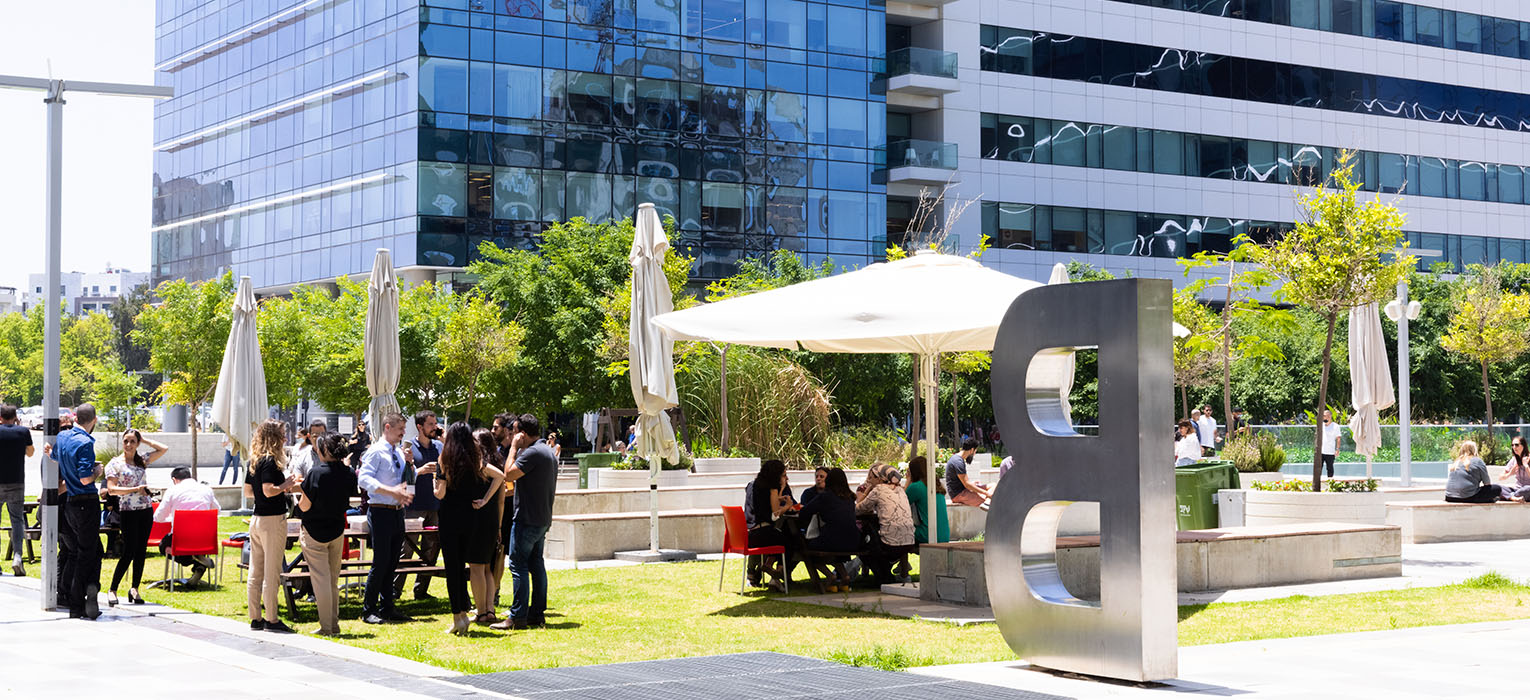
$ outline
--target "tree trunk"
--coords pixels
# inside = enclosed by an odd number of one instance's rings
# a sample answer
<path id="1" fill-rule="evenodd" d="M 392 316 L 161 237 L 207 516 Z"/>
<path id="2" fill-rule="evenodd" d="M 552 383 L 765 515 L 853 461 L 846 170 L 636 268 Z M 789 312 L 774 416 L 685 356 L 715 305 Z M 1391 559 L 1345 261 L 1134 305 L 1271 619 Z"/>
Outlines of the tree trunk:
<path id="1" fill-rule="evenodd" d="M 1316 412 L 1316 426 L 1314 442 L 1313 473 L 1313 491 L 1317 492 L 1322 490 L 1322 450 L 1323 434 L 1321 422 L 1321 415 L 1326 407 L 1329 375 L 1331 364 L 1331 354 L 1337 318 L 1337 312 L 1331 312 L 1327 319 L 1327 334 L 1322 359 L 1319 394 Z"/>
<path id="2" fill-rule="evenodd" d="M 1232 286 L 1236 263 L 1229 261 L 1229 273 L 1227 291 L 1222 312 L 1223 334 L 1223 394 L 1224 402 L 1223 419 L 1227 421 L 1226 437 L 1230 439 L 1232 435 L 1232 426 L 1231 422 L 1232 410 L 1232 403 L 1230 386 L 1231 364 L 1231 308 Z M 1213 435 L 1213 446 L 1216 440 Z"/>
<path id="3" fill-rule="evenodd" d="M 193 481 L 199 481 L 198 474 L 197 446 L 198 440 L 198 420 L 200 416 L 200 402 L 191 405 L 192 413 L 190 418 L 191 436 L 191 443 L 192 447 L 190 468 Z"/>
<path id="4" fill-rule="evenodd" d="M 1481 364 L 1481 373 L 1484 390 L 1486 417 L 1485 415 L 1486 430 L 1489 436 L 1491 436 L 1491 430 L 1494 422 L 1489 379 L 1487 363 L 1484 360 Z"/>
<path id="5" fill-rule="evenodd" d="M 918 455 L 918 448 L 921 425 L 921 416 L 922 398 L 919 362 L 920 357 L 913 355 L 914 381 L 912 422 L 910 426 L 909 435 L 910 446 L 909 461 Z M 929 465 L 932 470 L 933 465 Z"/>
<path id="6" fill-rule="evenodd" d="M 1184 410 L 1183 416 L 1187 420 L 1189 416 L 1188 396 L 1187 385 L 1183 384 L 1179 384 L 1180 392 L 1180 399 L 1181 405 Z"/>
<path id="7" fill-rule="evenodd" d="M 477 376 L 475 375 L 470 381 L 467 393 L 467 402 L 463 422 L 470 423 L 471 414 L 476 393 L 476 388 Z"/>

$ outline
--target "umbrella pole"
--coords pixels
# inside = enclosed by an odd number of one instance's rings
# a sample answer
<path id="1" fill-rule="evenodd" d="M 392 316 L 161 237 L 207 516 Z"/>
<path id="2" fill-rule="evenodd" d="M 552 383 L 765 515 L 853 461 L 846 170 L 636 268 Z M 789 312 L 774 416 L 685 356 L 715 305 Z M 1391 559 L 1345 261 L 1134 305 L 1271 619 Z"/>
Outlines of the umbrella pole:
<path id="1" fill-rule="evenodd" d="M 659 503 L 659 488 L 658 481 L 662 462 L 662 458 L 654 456 L 650 458 L 650 551 L 656 553 L 660 551 L 659 540 L 659 521 L 658 517 Z"/>
<path id="2" fill-rule="evenodd" d="M 920 359 L 926 405 L 925 409 L 927 464 L 925 484 L 927 491 L 926 497 L 927 505 L 927 541 L 932 544 L 938 542 L 938 516 L 936 497 L 937 462 L 935 445 L 936 441 L 938 417 L 936 411 L 937 390 L 934 372 L 936 361 L 934 354 L 925 354 Z"/>

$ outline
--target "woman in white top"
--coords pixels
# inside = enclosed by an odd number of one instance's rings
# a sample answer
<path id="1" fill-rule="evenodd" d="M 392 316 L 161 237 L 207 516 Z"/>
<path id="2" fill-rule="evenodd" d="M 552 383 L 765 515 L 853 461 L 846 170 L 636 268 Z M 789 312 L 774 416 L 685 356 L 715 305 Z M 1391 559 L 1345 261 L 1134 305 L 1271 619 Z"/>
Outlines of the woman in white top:
<path id="1" fill-rule="evenodd" d="M 1175 467 L 1194 464 L 1200 460 L 1202 455 L 1202 446 L 1196 432 L 1194 424 L 1189 420 L 1180 420 L 1177 426 L 1178 437 L 1175 444 Z"/>
<path id="2" fill-rule="evenodd" d="M 113 458 L 105 468 L 106 494 L 117 496 L 123 550 L 115 567 L 108 595 L 109 606 L 116 606 L 118 602 L 116 590 L 130 567 L 133 575 L 128 595 L 130 603 L 140 604 L 144 602 L 138 590 L 142 577 L 148 540 L 153 520 L 153 505 L 146 482 L 146 467 L 163 456 L 169 450 L 165 445 L 143 437 L 138 430 L 128 429 L 122 435 L 122 453 Z M 139 452 L 141 446 L 149 448 L 148 452 Z"/>

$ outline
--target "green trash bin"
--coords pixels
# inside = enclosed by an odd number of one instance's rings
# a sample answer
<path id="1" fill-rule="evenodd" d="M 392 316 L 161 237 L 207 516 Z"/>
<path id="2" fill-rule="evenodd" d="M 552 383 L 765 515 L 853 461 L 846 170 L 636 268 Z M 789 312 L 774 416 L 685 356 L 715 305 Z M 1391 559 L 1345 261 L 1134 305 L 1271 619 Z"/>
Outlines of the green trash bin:
<path id="1" fill-rule="evenodd" d="M 1219 526 L 1219 517 L 1215 496 L 1219 489 L 1240 489 L 1238 473 L 1232 462 L 1221 460 L 1208 460 L 1192 465 L 1175 468 L 1177 529 L 1182 530 L 1211 529 Z"/>
<path id="2" fill-rule="evenodd" d="M 579 469 L 579 477 L 578 488 L 583 489 L 588 488 L 588 474 L 590 468 L 606 468 L 618 463 L 622 457 L 621 453 L 611 452 L 604 453 L 580 453 L 575 455 Z"/>

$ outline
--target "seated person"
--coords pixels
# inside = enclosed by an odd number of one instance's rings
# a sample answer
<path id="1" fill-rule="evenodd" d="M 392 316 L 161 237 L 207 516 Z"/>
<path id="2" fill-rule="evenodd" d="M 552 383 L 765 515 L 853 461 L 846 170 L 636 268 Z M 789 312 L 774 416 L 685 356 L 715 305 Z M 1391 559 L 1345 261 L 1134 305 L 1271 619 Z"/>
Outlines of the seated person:
<path id="1" fill-rule="evenodd" d="M 1523 501 L 1530 496 L 1530 448 L 1523 437 L 1515 436 L 1511 444 L 1511 456 L 1502 479 L 1510 483 L 1501 488 L 1511 499 Z"/>
<path id="2" fill-rule="evenodd" d="M 814 533 L 811 524 L 806 544 L 808 549 L 813 551 L 854 553 L 860 549 L 860 535 L 856 520 L 855 496 L 848 486 L 848 480 L 842 468 L 824 469 L 824 492 L 803 506 L 799 514 L 799 522 L 810 524 L 815 516 L 819 522 Z M 843 567 L 849 555 L 841 557 L 810 557 L 804 561 L 813 570 L 822 573 L 831 583 L 824 591 L 848 590 L 850 578 Z M 832 562 L 834 573 L 828 570 Z"/>
<path id="3" fill-rule="evenodd" d="M 747 568 L 751 581 L 758 585 L 761 571 L 772 578 L 769 587 L 780 592 L 785 592 L 785 582 L 792 565 L 791 539 L 778 527 L 778 519 L 794 504 L 787 481 L 786 466 L 781 460 L 765 460 L 755 478 L 747 488 L 745 507 L 746 522 L 749 529 L 748 544 L 751 548 L 775 546 L 788 547 L 787 557 L 788 567 L 783 570 L 778 561 L 771 557 L 765 562 L 751 562 Z"/>
<path id="4" fill-rule="evenodd" d="M 193 480 L 189 468 L 178 467 L 171 471 L 172 486 L 165 491 L 153 517 L 154 521 L 171 523 L 173 528 L 173 514 L 179 510 L 218 510 L 218 503 L 211 487 Z M 203 555 L 196 557 L 181 555 L 174 558 L 178 564 L 192 568 L 192 576 L 187 580 L 187 585 L 195 585 L 215 562 L 208 556 Z M 161 539 L 160 548 L 161 553 L 168 551 L 174 534 L 173 529 Z"/>
<path id="5" fill-rule="evenodd" d="M 804 490 L 799 502 L 804 506 L 810 503 L 813 499 L 825 492 L 825 479 L 830 468 L 821 466 L 815 469 L 815 482 L 814 486 Z"/>
<path id="6" fill-rule="evenodd" d="M 962 450 L 948 459 L 945 476 L 948 498 L 951 503 L 976 507 L 987 510 L 990 494 L 986 486 L 968 477 L 968 468 L 979 446 L 975 439 L 969 438 L 962 443 Z"/>
<path id="7" fill-rule="evenodd" d="M 1492 483 L 1484 461 L 1479 457 L 1476 443 L 1470 440 L 1459 443 L 1457 458 L 1449 464 L 1445 501 L 1453 503 L 1492 503 L 1502 499 L 1508 500 L 1500 486 Z"/>
<path id="8" fill-rule="evenodd" d="M 929 543 L 927 526 L 928 510 L 928 489 L 926 479 L 928 463 L 923 455 L 912 458 L 909 463 L 909 483 L 905 491 L 913 519 L 916 544 Z M 935 480 L 936 494 L 937 542 L 950 542 L 950 532 L 945 497 L 945 485 L 939 480 Z"/>
<path id="9" fill-rule="evenodd" d="M 879 584 L 891 582 L 894 576 L 907 577 L 910 568 L 907 557 L 915 545 L 913 520 L 907 496 L 901 487 L 902 477 L 894 466 L 884 464 L 874 467 L 868 474 L 868 482 L 873 485 L 856 505 L 856 515 L 875 515 L 878 525 L 878 536 L 868 544 L 868 554 L 863 557 L 864 562 Z"/>

